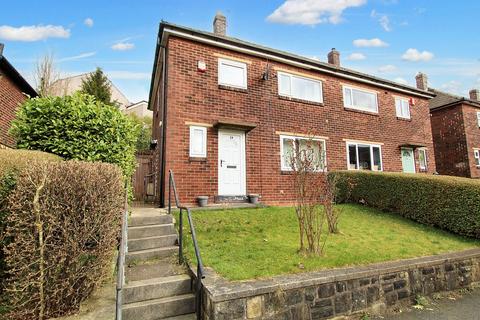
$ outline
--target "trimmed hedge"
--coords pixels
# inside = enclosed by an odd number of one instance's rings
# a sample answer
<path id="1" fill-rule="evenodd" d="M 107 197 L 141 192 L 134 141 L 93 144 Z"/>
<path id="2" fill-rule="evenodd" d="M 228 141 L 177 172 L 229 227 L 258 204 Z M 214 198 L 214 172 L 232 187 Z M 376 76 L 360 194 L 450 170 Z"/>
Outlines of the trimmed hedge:
<path id="1" fill-rule="evenodd" d="M 104 163 L 92 163 L 77 161 L 63 161 L 61 162 L 34 162 L 24 168 L 16 180 L 16 185 L 10 193 L 5 208 L 8 213 L 5 232 L 2 236 L 13 239 L 5 248 L 5 259 L 8 269 L 8 276 L 5 295 L 9 308 L 8 317 L 12 319 L 45 319 L 62 316 L 77 311 L 80 305 L 105 278 L 111 275 L 111 263 L 114 256 L 124 203 L 123 175 L 119 167 Z"/>
<path id="2" fill-rule="evenodd" d="M 434 226 L 457 234 L 476 238 L 480 238 L 480 181 L 457 177 L 394 173 L 381 173 L 361 171 L 337 171 L 329 174 L 338 176 L 337 186 L 338 190 L 337 198 L 339 202 L 359 202 L 378 209 L 395 213 L 421 223 Z"/>

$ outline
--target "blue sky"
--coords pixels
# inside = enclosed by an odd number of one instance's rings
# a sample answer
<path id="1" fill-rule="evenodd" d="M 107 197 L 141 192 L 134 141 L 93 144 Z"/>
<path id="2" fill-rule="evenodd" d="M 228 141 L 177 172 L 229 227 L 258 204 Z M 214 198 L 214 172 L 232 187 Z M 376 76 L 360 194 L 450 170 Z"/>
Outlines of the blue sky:
<path id="1" fill-rule="evenodd" d="M 86 0 L 78 1 L 28 0 L 19 2 L 10 1 L 3 4 L 0 13 L 0 42 L 5 43 L 4 54 L 28 80 L 33 82 L 32 77 L 37 59 L 50 51 L 55 55 L 60 70 L 65 76 L 87 72 L 98 66 L 104 69 L 116 85 L 133 101 L 147 99 L 158 27 L 158 23 L 163 20 L 204 30 L 211 31 L 213 17 L 218 9 L 228 17 L 228 35 L 325 61 L 328 52 L 333 46 L 341 52 L 342 65 L 385 78 L 414 85 L 414 75 L 420 70 L 428 74 L 431 86 L 461 95 L 468 95 L 468 89 L 480 87 L 480 49 L 478 15 L 480 3 L 476 1 L 378 0 L 304 0 L 208 1 L 196 0 L 184 1 L 138 0 L 134 1 L 116 0 Z"/>

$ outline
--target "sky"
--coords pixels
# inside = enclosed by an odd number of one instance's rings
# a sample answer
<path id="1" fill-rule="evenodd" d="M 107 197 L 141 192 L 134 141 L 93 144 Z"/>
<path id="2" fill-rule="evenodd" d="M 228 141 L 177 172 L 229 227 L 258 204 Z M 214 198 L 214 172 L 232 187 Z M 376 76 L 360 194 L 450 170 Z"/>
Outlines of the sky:
<path id="1" fill-rule="evenodd" d="M 215 12 L 220 11 L 227 17 L 228 35 L 270 47 L 325 61 L 329 50 L 334 47 L 341 53 L 342 66 L 414 86 L 416 72 L 426 72 L 431 87 L 467 97 L 471 88 L 480 88 L 480 25 L 478 21 L 480 1 L 396 0 L 247 0 L 240 1 L 200 0 L 130 0 L 24 0 L 4 2 L 0 15 L 0 42 L 5 44 L 4 54 L 26 79 L 34 85 L 33 74 L 37 61 L 46 54 L 53 54 L 58 68 L 63 77 L 88 72 L 100 66 L 113 82 L 132 102 L 147 100 L 153 63 L 158 26 L 161 20 L 211 32 Z"/>

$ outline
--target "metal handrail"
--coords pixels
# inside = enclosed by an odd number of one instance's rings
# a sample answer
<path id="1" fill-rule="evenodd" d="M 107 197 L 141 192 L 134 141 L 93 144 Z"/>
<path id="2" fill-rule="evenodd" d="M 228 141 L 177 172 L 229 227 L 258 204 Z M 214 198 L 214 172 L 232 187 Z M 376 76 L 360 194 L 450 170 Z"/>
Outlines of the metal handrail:
<path id="1" fill-rule="evenodd" d="M 204 273 L 204 269 L 200 252 L 197 241 L 195 229 L 191 215 L 191 210 L 187 207 L 181 205 L 179 201 L 173 172 L 169 169 L 169 179 L 168 210 L 168 214 L 171 214 L 171 198 L 172 188 L 174 194 L 176 207 L 180 210 L 179 217 L 179 263 L 182 264 L 184 263 L 183 249 L 183 211 L 187 211 L 187 219 L 189 224 L 192 241 L 194 246 L 197 263 L 197 274 L 195 298 L 197 320 L 201 320 L 201 297 L 202 283 L 201 279 L 205 278 Z"/>
<path id="2" fill-rule="evenodd" d="M 119 253 L 117 259 L 117 271 L 116 294 L 116 309 L 115 320 L 122 320 L 122 309 L 121 311 L 122 303 L 122 290 L 125 283 L 125 256 L 128 249 L 128 244 L 127 240 L 128 234 L 128 190 L 127 183 L 125 183 L 125 200 L 124 209 L 122 217 L 122 226 L 120 243 L 119 248 Z"/>

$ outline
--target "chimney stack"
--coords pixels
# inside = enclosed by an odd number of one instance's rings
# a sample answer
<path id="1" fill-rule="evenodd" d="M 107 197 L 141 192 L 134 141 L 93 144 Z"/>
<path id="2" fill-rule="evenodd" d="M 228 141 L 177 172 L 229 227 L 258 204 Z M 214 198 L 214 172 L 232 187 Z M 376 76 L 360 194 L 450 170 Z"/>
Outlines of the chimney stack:
<path id="1" fill-rule="evenodd" d="M 332 49 L 328 54 L 328 63 L 337 66 L 335 67 L 340 67 L 340 52 L 338 51 L 334 48 L 332 48 Z"/>
<path id="2" fill-rule="evenodd" d="M 213 23 L 213 31 L 215 35 L 224 36 L 226 36 L 226 32 L 227 24 L 226 18 L 219 10 L 215 16 Z"/>
<path id="3" fill-rule="evenodd" d="M 469 95 L 471 100 L 480 101 L 480 90 L 477 89 L 473 89 L 469 91 Z"/>
<path id="4" fill-rule="evenodd" d="M 4 55 L 3 54 L 4 44 L 2 43 L 0 43 L 0 56 Z"/>
<path id="5" fill-rule="evenodd" d="M 416 86 L 418 89 L 427 91 L 428 89 L 428 79 L 427 75 L 421 72 L 420 72 L 416 75 L 415 80 L 416 78 Z"/>

